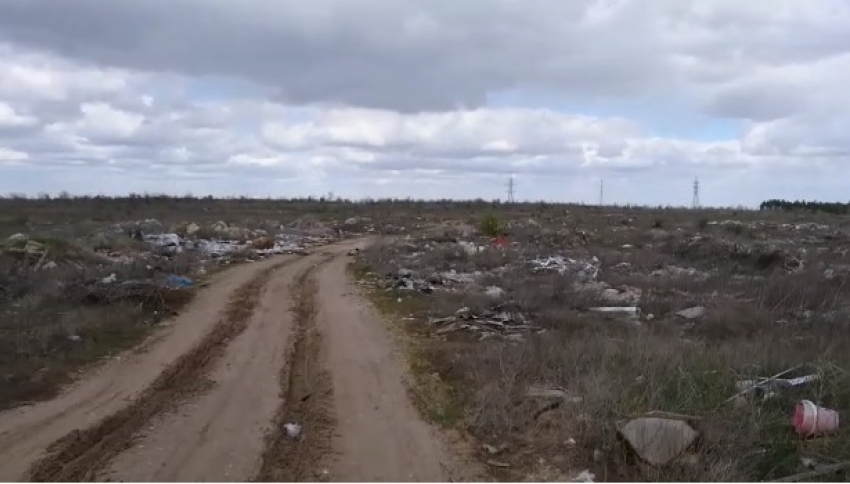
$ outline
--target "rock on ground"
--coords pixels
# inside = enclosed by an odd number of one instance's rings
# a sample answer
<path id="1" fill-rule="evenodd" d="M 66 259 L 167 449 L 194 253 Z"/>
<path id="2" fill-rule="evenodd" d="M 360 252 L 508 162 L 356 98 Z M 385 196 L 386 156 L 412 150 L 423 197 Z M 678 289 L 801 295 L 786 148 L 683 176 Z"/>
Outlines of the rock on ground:
<path id="1" fill-rule="evenodd" d="M 663 465 L 673 460 L 683 453 L 694 441 L 699 434 L 684 421 L 658 418 L 639 418 L 629 422 L 620 429 L 620 433 L 641 458 L 653 465 Z"/>

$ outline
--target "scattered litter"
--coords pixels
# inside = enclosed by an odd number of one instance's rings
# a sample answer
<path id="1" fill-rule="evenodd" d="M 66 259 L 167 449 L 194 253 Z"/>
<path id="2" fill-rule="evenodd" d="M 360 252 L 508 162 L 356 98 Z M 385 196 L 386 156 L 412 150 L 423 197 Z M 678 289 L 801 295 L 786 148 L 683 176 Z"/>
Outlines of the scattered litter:
<path id="1" fill-rule="evenodd" d="M 348 253 L 349 256 L 354 256 L 359 255 L 360 251 L 360 248 L 352 248 Z"/>
<path id="2" fill-rule="evenodd" d="M 568 274 L 576 276 L 580 280 L 594 280 L 598 275 L 600 261 L 595 257 L 588 261 L 581 261 L 563 257 L 564 256 L 553 256 L 551 257 L 531 260 L 532 269 L 534 273 L 553 271 L 563 275 Z"/>
<path id="3" fill-rule="evenodd" d="M 819 406 L 808 400 L 801 400 L 796 407 L 792 423 L 798 435 L 805 437 L 809 437 L 825 435 L 837 432 L 839 427 L 839 415 L 837 411 Z"/>
<path id="4" fill-rule="evenodd" d="M 602 290 L 601 298 L 610 303 L 635 305 L 640 302 L 641 295 L 642 293 L 640 289 L 629 287 L 625 287 L 621 289 L 610 288 Z"/>
<path id="5" fill-rule="evenodd" d="M 194 281 L 188 277 L 182 276 L 178 276 L 173 274 L 166 277 L 165 285 L 171 288 L 188 288 L 194 286 Z"/>
<path id="6" fill-rule="evenodd" d="M 28 235 L 21 233 L 17 233 L 7 238 L 9 239 L 6 239 L 10 242 L 26 240 L 28 239 Z"/>
<path id="7" fill-rule="evenodd" d="M 803 386 L 815 381 L 819 378 L 817 374 L 813 374 L 805 376 L 789 379 L 783 379 L 779 378 L 768 380 L 764 379 L 756 380 L 743 380 L 736 383 L 736 386 L 739 392 L 747 393 L 754 390 L 765 399 L 769 398 L 776 395 L 777 391 L 783 389 Z"/>
<path id="8" fill-rule="evenodd" d="M 71 335 L 69 335 L 68 338 L 71 341 L 78 342 L 82 341 L 82 339 L 79 335 L 73 334 Z"/>
<path id="9" fill-rule="evenodd" d="M 490 286 L 485 289 L 485 293 L 488 297 L 496 299 L 500 298 L 504 295 L 505 291 L 501 288 L 497 286 Z"/>
<path id="10" fill-rule="evenodd" d="M 115 283 L 117 280 L 117 274 L 113 273 L 109 276 L 104 278 L 100 281 L 103 284 L 108 284 Z"/>
<path id="11" fill-rule="evenodd" d="M 293 440 L 296 440 L 300 438 L 302 431 L 302 425 L 295 423 L 284 423 L 284 429 L 286 433 L 287 437 Z"/>
<path id="12" fill-rule="evenodd" d="M 680 311 L 675 315 L 685 319 L 691 320 L 698 319 L 704 317 L 706 313 L 706 308 L 701 306 L 697 306 Z"/>
<path id="13" fill-rule="evenodd" d="M 480 272 L 472 273 L 458 273 L 455 269 L 436 275 L 438 278 L 442 278 L 441 284 L 445 284 L 445 282 L 463 284 L 471 284 L 475 282 L 476 278 L 482 274 Z"/>
<path id="14" fill-rule="evenodd" d="M 542 398 L 568 400 L 568 393 L 562 389 L 535 385 L 528 388 L 526 392 L 526 396 L 534 398 Z"/>
<path id="15" fill-rule="evenodd" d="M 484 249 L 471 242 L 465 241 L 459 241 L 457 244 L 465 251 L 467 255 L 474 255 Z"/>
<path id="16" fill-rule="evenodd" d="M 726 400 L 725 403 L 731 402 L 748 393 L 756 389 L 763 388 L 764 385 L 776 380 L 783 376 L 788 374 L 802 367 L 803 363 L 796 366 L 782 371 L 768 378 L 764 378 L 755 383 L 739 382 L 738 385 L 740 391 Z M 798 385 L 803 384 L 813 376 L 808 376 L 806 377 L 801 377 L 805 380 L 796 380 Z"/>
<path id="17" fill-rule="evenodd" d="M 41 270 L 50 270 L 54 269 L 58 267 L 58 264 L 54 261 L 48 261 L 41 266 Z"/>
<path id="18" fill-rule="evenodd" d="M 485 310 L 478 314 L 473 314 L 469 308 L 464 307 L 457 311 L 456 315 L 437 319 L 430 319 L 429 324 L 437 328 L 436 334 L 445 334 L 463 330 L 471 332 L 482 332 L 502 335 L 506 339 L 512 334 L 534 331 L 539 331 L 540 329 L 528 323 L 524 315 L 516 310 L 515 303 L 508 302 L 494 306 L 492 310 Z"/>
<path id="19" fill-rule="evenodd" d="M 179 235 L 175 234 L 153 234 L 151 235 L 144 235 L 144 240 L 149 243 L 156 245 L 167 247 L 176 247 L 181 245 L 181 239 Z"/>
<path id="20" fill-rule="evenodd" d="M 538 398 L 552 400 L 551 402 L 534 412 L 532 419 L 536 420 L 545 413 L 558 408 L 564 404 L 580 404 L 584 401 L 582 397 L 570 397 L 564 389 L 534 385 L 527 389 L 526 396 L 533 398 Z"/>
<path id="21" fill-rule="evenodd" d="M 486 451 L 490 455 L 497 455 L 505 451 L 508 447 L 505 443 L 498 446 L 494 446 L 489 444 L 483 444 L 482 449 Z"/>
<path id="22" fill-rule="evenodd" d="M 698 433 L 690 425 L 683 421 L 658 418 L 638 418 L 629 422 L 620 429 L 620 433 L 638 455 L 644 460 L 653 465 L 665 465 L 680 455 L 697 439 Z"/>
<path id="23" fill-rule="evenodd" d="M 711 276 L 707 273 L 694 268 L 684 268 L 676 266 L 667 266 L 662 269 L 656 270 L 651 273 L 650 276 L 655 277 L 664 277 L 677 278 L 690 277 L 699 280 L 703 280 L 707 279 Z"/>
<path id="24" fill-rule="evenodd" d="M 603 313 L 620 314 L 635 318 L 639 317 L 640 313 L 639 307 L 629 306 L 622 307 L 596 307 L 590 308 L 590 311 L 595 312 Z"/>
<path id="25" fill-rule="evenodd" d="M 571 479 L 571 482 L 590 483 L 595 482 L 596 475 L 588 470 L 583 470 L 585 471 L 580 472 L 577 476 Z"/>

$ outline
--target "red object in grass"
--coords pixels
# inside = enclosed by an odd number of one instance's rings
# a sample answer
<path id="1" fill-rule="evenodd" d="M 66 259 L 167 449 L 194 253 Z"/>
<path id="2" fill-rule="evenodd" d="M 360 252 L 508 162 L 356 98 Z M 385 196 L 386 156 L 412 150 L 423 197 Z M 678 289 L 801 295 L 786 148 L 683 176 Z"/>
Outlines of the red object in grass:
<path id="1" fill-rule="evenodd" d="M 497 247 L 504 248 L 508 247 L 510 244 L 509 238 L 502 236 L 491 239 L 491 244 Z"/>

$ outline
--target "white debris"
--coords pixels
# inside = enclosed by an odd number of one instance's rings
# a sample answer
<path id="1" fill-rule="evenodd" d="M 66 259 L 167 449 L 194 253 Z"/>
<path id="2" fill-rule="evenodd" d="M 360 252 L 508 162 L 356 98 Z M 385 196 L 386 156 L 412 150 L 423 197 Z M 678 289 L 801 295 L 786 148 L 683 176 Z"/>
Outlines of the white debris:
<path id="1" fill-rule="evenodd" d="M 462 284 L 469 284 L 474 283 L 477 277 L 481 275 L 481 272 L 469 273 L 459 273 L 453 269 L 449 271 L 439 274 L 445 281 Z"/>
<path id="2" fill-rule="evenodd" d="M 707 273 L 694 268 L 684 268 L 676 266 L 666 266 L 665 268 L 653 271 L 650 275 L 653 277 L 669 277 L 676 278 L 691 277 L 701 281 L 707 279 L 711 276 Z"/>
<path id="3" fill-rule="evenodd" d="M 468 255 L 474 255 L 479 252 L 481 248 L 475 244 L 471 242 L 465 241 L 459 241 L 458 244 Z"/>
<path id="4" fill-rule="evenodd" d="M 11 242 L 14 241 L 18 241 L 25 240 L 29 239 L 27 235 L 22 233 L 16 233 L 8 238 L 7 240 Z"/>
<path id="5" fill-rule="evenodd" d="M 107 277 L 102 279 L 100 282 L 104 284 L 108 284 L 113 283 L 117 281 L 117 274 L 113 273 L 111 275 Z"/>
<path id="6" fill-rule="evenodd" d="M 697 306 L 680 311 L 676 313 L 676 315 L 685 319 L 692 320 L 701 318 L 705 316 L 706 312 L 706 308 L 701 306 Z"/>
<path id="7" fill-rule="evenodd" d="M 641 294 L 641 290 L 636 288 L 626 287 L 621 290 L 610 288 L 602 291 L 601 296 L 606 302 L 618 304 L 626 304 L 635 305 L 640 302 Z"/>
<path id="8" fill-rule="evenodd" d="M 485 289 L 485 293 L 488 297 L 496 299 L 500 298 L 504 295 L 505 291 L 501 288 L 497 286 L 490 286 Z"/>
<path id="9" fill-rule="evenodd" d="M 150 235 L 145 235 L 144 238 L 146 242 L 161 246 L 171 247 L 175 247 L 180 246 L 181 240 L 180 236 L 176 234 L 152 234 Z"/>
<path id="10" fill-rule="evenodd" d="M 594 307 L 589 310 L 593 312 L 608 313 L 623 314 L 632 316 L 636 317 L 640 315 L 640 310 L 638 307 L 630 306 L 626 306 L 622 307 Z"/>
<path id="11" fill-rule="evenodd" d="M 302 432 L 302 425 L 295 423 L 284 423 L 284 429 L 287 435 L 290 439 L 297 440 L 300 436 Z"/>
<path id="12" fill-rule="evenodd" d="M 767 399 L 776 395 L 778 390 L 783 389 L 803 386 L 818 380 L 818 374 L 812 374 L 796 378 L 786 379 L 779 378 L 773 379 L 743 380 L 736 383 L 737 390 L 741 393 L 747 393 L 754 390 L 761 394 L 763 399 Z"/>
<path id="13" fill-rule="evenodd" d="M 577 476 L 571 479 L 571 482 L 591 483 L 595 482 L 596 475 L 588 470 L 583 470 L 585 471 L 580 472 Z"/>
<path id="14" fill-rule="evenodd" d="M 547 258 L 535 259 L 529 262 L 533 266 L 532 270 L 536 272 L 555 271 L 562 275 L 568 274 L 577 276 L 579 279 L 590 280 L 596 279 L 598 275 L 600 261 L 595 257 L 588 261 L 582 261 L 560 256 L 552 256 Z"/>

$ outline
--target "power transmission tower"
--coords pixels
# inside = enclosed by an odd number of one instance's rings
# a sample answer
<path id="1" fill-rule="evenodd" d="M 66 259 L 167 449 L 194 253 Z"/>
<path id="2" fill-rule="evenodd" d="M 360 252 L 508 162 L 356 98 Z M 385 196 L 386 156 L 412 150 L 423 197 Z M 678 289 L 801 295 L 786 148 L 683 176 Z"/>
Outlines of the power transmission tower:
<path id="1" fill-rule="evenodd" d="M 698 178 L 695 178 L 693 186 L 693 194 L 692 209 L 696 209 L 700 208 L 699 189 L 699 182 Z"/>
<path id="2" fill-rule="evenodd" d="M 604 179 L 600 179 L 599 198 L 599 207 L 603 206 L 604 202 Z"/>
<path id="3" fill-rule="evenodd" d="M 515 201 L 514 196 L 515 188 L 515 184 L 514 177 L 512 176 L 511 175 L 507 183 L 508 199 L 508 203 L 514 203 Z"/>

